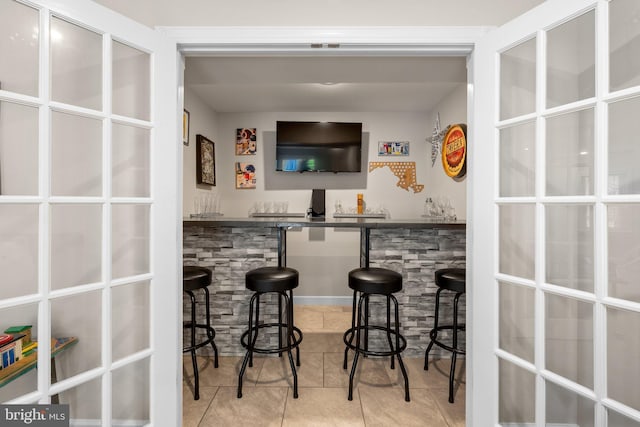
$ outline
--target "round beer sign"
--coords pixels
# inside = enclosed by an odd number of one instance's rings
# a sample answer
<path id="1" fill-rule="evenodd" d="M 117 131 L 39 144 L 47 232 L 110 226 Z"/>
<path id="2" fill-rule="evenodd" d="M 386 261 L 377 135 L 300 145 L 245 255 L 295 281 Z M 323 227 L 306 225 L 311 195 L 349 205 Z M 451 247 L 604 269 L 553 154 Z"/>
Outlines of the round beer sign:
<path id="1" fill-rule="evenodd" d="M 454 179 L 462 179 L 466 173 L 466 156 L 467 152 L 466 133 L 466 124 L 457 124 L 451 126 L 444 137 L 442 145 L 442 162 L 445 173 Z"/>

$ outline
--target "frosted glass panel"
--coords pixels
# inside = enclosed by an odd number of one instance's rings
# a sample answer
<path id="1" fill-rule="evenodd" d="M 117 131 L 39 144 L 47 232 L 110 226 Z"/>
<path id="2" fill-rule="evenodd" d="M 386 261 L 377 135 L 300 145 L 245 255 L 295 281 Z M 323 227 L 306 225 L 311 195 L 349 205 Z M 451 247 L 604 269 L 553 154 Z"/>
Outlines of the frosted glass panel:
<path id="1" fill-rule="evenodd" d="M 499 293 L 500 306 L 499 317 L 499 344 L 500 348 L 532 363 L 534 362 L 534 343 L 535 331 L 534 327 L 535 315 L 535 293 L 534 289 L 510 284 L 505 282 L 500 282 Z"/>
<path id="2" fill-rule="evenodd" d="M 547 120 L 546 139 L 546 194 L 550 196 L 579 195 L 590 195 L 594 193 L 594 113 L 593 108 L 576 112 L 553 117 Z"/>
<path id="3" fill-rule="evenodd" d="M 535 375 L 511 363 L 501 359 L 499 362 L 499 423 L 504 424 L 512 423 L 518 425 L 519 422 L 526 426 L 526 423 L 535 423 Z"/>
<path id="4" fill-rule="evenodd" d="M 546 381 L 546 426 L 594 427 L 594 402 L 551 382 Z"/>
<path id="5" fill-rule="evenodd" d="M 0 309 L 0 325 L 3 325 L 1 331 L 10 326 L 31 325 L 32 341 L 37 340 L 38 334 L 38 304 L 28 304 L 13 307 Z M 0 388 L 0 402 L 4 402 L 34 391 L 37 389 L 37 370 L 34 369 L 8 384 Z"/>
<path id="6" fill-rule="evenodd" d="M 102 36 L 78 26 L 54 17 L 51 21 L 51 65 L 52 69 L 51 84 L 51 96 L 53 100 L 79 106 L 98 110 L 102 110 Z"/>
<path id="7" fill-rule="evenodd" d="M 34 96 L 38 96 L 39 48 L 39 14 L 37 10 L 11 0 L 1 0 L 0 5 L 0 52 L 3 52 L 3 58 L 0 62 L 0 89 Z"/>
<path id="8" fill-rule="evenodd" d="M 51 300 L 51 338 L 70 337 L 76 337 L 78 341 L 75 345 L 56 356 L 57 370 L 57 380 L 60 381 L 78 374 L 101 366 L 102 304 L 101 291 L 94 291 Z"/>
<path id="9" fill-rule="evenodd" d="M 70 425 L 100 425 L 101 419 L 101 412 L 102 404 L 101 400 L 102 392 L 102 380 L 99 378 L 65 391 L 59 394 L 59 404 L 69 404 L 70 416 L 71 420 Z"/>
<path id="10" fill-rule="evenodd" d="M 117 278 L 149 272 L 150 246 L 149 238 L 150 234 L 149 213 L 149 206 L 143 205 L 113 205 L 112 210 L 112 277 Z"/>
<path id="11" fill-rule="evenodd" d="M 609 307 L 607 311 L 607 332 L 608 336 L 607 347 L 607 386 L 608 396 L 636 410 L 640 410 L 640 373 L 640 364 L 635 360 L 630 360 L 630 355 L 640 354 L 640 334 L 636 333 L 640 330 L 640 313 L 616 309 Z"/>
<path id="12" fill-rule="evenodd" d="M 609 3 L 609 19 L 612 24 L 609 26 L 610 36 L 609 42 L 610 76 L 610 90 L 614 91 L 633 86 L 640 85 L 640 58 L 638 54 L 640 47 L 640 27 L 637 22 L 640 17 L 640 3 L 636 0 L 616 0 Z"/>
<path id="13" fill-rule="evenodd" d="M 102 205 L 51 205 L 51 289 L 58 289 L 101 281 L 102 227 Z"/>
<path id="14" fill-rule="evenodd" d="M 620 414 L 612 410 L 608 409 L 607 410 L 608 427 L 640 427 L 640 422 L 635 421 Z"/>
<path id="15" fill-rule="evenodd" d="M 148 358 L 122 367 L 113 372 L 112 383 L 113 394 L 112 397 L 112 416 L 114 425 L 140 426 L 141 427 L 149 423 L 150 415 L 150 385 L 149 380 L 150 376 L 149 369 L 150 364 Z"/>
<path id="16" fill-rule="evenodd" d="M 595 96 L 595 11 L 590 11 L 549 31 L 547 35 L 547 107 L 553 107 L 588 98 Z"/>
<path id="17" fill-rule="evenodd" d="M 112 85 L 113 95 L 113 113 L 145 120 L 150 120 L 150 55 L 146 53 L 114 41 L 112 45 L 113 61 L 112 67 L 113 77 Z"/>
<path id="18" fill-rule="evenodd" d="M 37 267 L 39 263 L 38 248 L 38 238 L 39 222 L 38 205 L 18 205 L 0 204 L 0 268 L 2 284 L 0 288 L 0 299 L 16 297 L 36 293 L 38 289 L 38 271 Z"/>
<path id="19" fill-rule="evenodd" d="M 548 293 L 544 295 L 546 300 L 545 335 L 545 365 L 546 369 L 589 388 L 593 388 L 593 308 L 592 304 Z"/>
<path id="20" fill-rule="evenodd" d="M 534 279 L 535 263 L 534 241 L 535 229 L 535 205 L 531 204 L 518 204 L 516 205 L 504 205 L 500 206 L 499 215 L 500 219 L 499 232 L 499 247 L 500 249 L 499 272 L 529 279 Z"/>
<path id="21" fill-rule="evenodd" d="M 500 130 L 500 166 L 499 170 L 500 178 L 500 196 L 504 197 L 527 196 L 535 196 L 535 142 L 536 132 L 535 121 L 522 124 Z"/>
<path id="22" fill-rule="evenodd" d="M 51 182 L 52 194 L 56 196 L 100 196 L 102 192 L 102 121 L 64 113 L 52 112 L 52 161 Z"/>
<path id="23" fill-rule="evenodd" d="M 640 123 L 638 119 L 640 115 L 640 98 L 637 97 L 613 103 L 609 105 L 609 129 L 608 194 L 640 194 L 640 169 L 637 164 L 640 157 Z"/>
<path id="24" fill-rule="evenodd" d="M 640 276 L 640 230 L 640 204 L 622 204 L 620 205 L 611 205 L 607 206 L 608 226 L 608 295 L 614 297 L 628 300 L 640 303 L 640 287 L 637 280 Z"/>
<path id="25" fill-rule="evenodd" d="M 530 113 L 535 112 L 536 71 L 536 39 L 534 38 L 518 45 L 500 54 L 500 119 L 506 119 Z"/>
<path id="26" fill-rule="evenodd" d="M 112 341 L 113 361 L 149 347 L 150 313 L 150 298 L 149 281 L 118 286 L 112 289 Z"/>
<path id="27" fill-rule="evenodd" d="M 117 197 L 150 197 L 150 134 L 149 130 L 121 124 L 113 124 L 112 147 L 112 196 Z"/>
<path id="28" fill-rule="evenodd" d="M 39 128 L 38 119 L 38 109 L 36 108 L 8 102 L 0 102 L 0 195 L 38 195 L 38 132 Z"/>
<path id="29" fill-rule="evenodd" d="M 589 292 L 594 292 L 594 243 L 593 220 L 593 207 L 589 205 L 546 205 L 546 273 L 545 280 L 549 283 Z"/>

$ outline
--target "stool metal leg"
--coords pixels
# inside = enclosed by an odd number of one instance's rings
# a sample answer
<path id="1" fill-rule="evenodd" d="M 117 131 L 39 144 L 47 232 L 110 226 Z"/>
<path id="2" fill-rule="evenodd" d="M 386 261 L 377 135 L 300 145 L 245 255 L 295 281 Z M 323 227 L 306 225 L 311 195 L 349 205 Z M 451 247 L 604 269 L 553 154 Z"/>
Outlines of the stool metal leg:
<path id="1" fill-rule="evenodd" d="M 251 342 L 251 348 L 255 348 L 256 343 L 258 335 L 259 318 L 260 306 L 260 297 L 261 293 L 255 293 L 252 299 L 255 298 L 255 320 L 254 327 L 252 327 L 252 315 L 254 312 L 251 303 L 250 304 L 249 334 L 247 342 Z M 253 353 L 251 350 L 249 360 L 249 367 L 253 367 Z M 251 339 L 252 335 L 252 331 L 254 331 L 253 339 Z"/>
<path id="2" fill-rule="evenodd" d="M 249 308 L 249 316 L 248 335 L 247 339 L 248 347 L 247 352 L 245 354 L 239 374 L 237 395 L 237 399 L 242 397 L 242 381 L 247 365 L 247 364 L 252 357 L 252 353 L 251 349 L 254 345 L 257 338 L 258 328 L 257 330 L 258 322 L 257 312 L 259 305 L 259 294 L 255 293 L 250 299 Z M 254 304 L 257 299 L 256 318 L 256 322 L 255 335 L 256 336 L 252 337 L 253 328 L 253 324 Z"/>
<path id="3" fill-rule="evenodd" d="M 454 298 L 453 317 L 453 346 L 454 351 L 452 353 L 450 372 L 449 379 L 449 402 L 454 404 L 454 399 L 453 392 L 455 376 L 455 369 L 457 357 L 457 345 L 458 323 L 458 302 L 460 297 L 463 293 L 456 293 Z"/>
<path id="4" fill-rule="evenodd" d="M 191 350 L 190 350 L 194 374 L 194 400 L 199 400 L 199 376 L 196 355 L 195 349 L 196 343 L 196 300 L 194 294 L 190 291 L 186 291 L 190 298 L 191 302 L 191 322 L 190 326 L 191 336 Z"/>
<path id="5" fill-rule="evenodd" d="M 297 374 L 291 348 L 293 344 L 294 340 L 293 333 L 292 312 L 293 308 L 292 301 L 287 295 L 286 292 L 282 292 L 285 302 L 287 322 L 287 343 L 288 347 L 287 352 L 292 373 L 293 379 L 293 396 L 296 400 L 298 397 L 298 381 Z"/>
<path id="6" fill-rule="evenodd" d="M 440 294 L 443 289 L 439 288 L 436 293 L 435 305 L 435 309 L 434 326 L 430 334 L 430 342 L 425 352 L 424 370 L 428 370 L 428 357 L 429 353 L 432 348 L 437 337 L 438 320 L 439 312 L 439 304 Z"/>
<path id="7" fill-rule="evenodd" d="M 396 345 L 396 349 L 400 349 L 399 315 L 397 299 L 392 295 L 390 295 L 390 299 L 392 299 L 394 304 L 395 316 L 395 325 Z M 399 352 L 396 354 L 398 361 L 404 380 L 405 390 L 405 401 L 410 402 L 409 386 L 407 373 L 400 354 Z"/>
<path id="8" fill-rule="evenodd" d="M 390 316 L 390 296 L 387 296 L 387 324 L 386 322 L 387 335 L 389 346 L 391 351 L 395 351 L 394 350 L 391 337 Z M 391 366 L 390 364 L 391 369 L 395 369 L 394 360 L 395 360 L 393 355 L 391 355 Z M 398 345 L 398 343 L 395 344 Z"/>
<path id="9" fill-rule="evenodd" d="M 210 315 L 210 305 L 209 307 L 210 299 L 210 295 L 207 287 L 204 287 L 205 297 L 206 324 L 207 335 L 211 341 L 211 344 L 214 351 L 214 367 L 217 368 L 219 367 L 218 354 L 218 350 L 215 343 L 213 339 L 214 338 L 214 334 L 213 330 L 211 326 Z"/>
<path id="10" fill-rule="evenodd" d="M 356 348 L 360 349 L 361 340 L 360 342 L 361 329 L 362 307 L 363 300 L 365 300 L 367 296 L 362 293 L 358 301 L 357 313 L 356 334 Z M 357 366 L 359 355 L 360 354 L 358 350 L 355 350 L 355 352 L 349 379 L 348 401 L 353 401 L 353 381 L 355 374 Z"/>
<path id="11" fill-rule="evenodd" d="M 352 318 L 351 329 L 354 333 L 352 333 L 350 337 L 349 343 L 350 345 L 353 341 L 355 331 L 356 321 L 357 302 L 356 304 L 357 296 L 357 291 L 354 291 L 353 293 L 352 314 Z M 343 369 L 347 369 L 347 364 L 348 352 L 349 348 L 347 345 L 345 348 L 343 365 Z"/>

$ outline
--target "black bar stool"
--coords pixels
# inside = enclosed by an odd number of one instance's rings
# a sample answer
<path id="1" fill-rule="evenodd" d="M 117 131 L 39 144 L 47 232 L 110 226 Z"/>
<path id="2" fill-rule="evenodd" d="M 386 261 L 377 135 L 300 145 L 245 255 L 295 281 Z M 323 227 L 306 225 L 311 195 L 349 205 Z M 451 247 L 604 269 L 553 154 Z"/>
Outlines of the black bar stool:
<path id="1" fill-rule="evenodd" d="M 183 292 L 189 296 L 191 301 L 191 321 L 183 321 L 183 328 L 190 330 L 191 337 L 190 346 L 184 347 L 183 352 L 190 352 L 194 371 L 194 400 L 199 400 L 199 376 L 196 355 L 196 350 L 211 343 L 214 353 L 214 367 L 218 369 L 218 351 L 214 341 L 215 335 L 215 330 L 211 327 L 210 320 L 209 292 L 207 287 L 211 284 L 212 272 L 208 269 L 203 267 L 191 266 L 183 266 Z M 204 324 L 197 323 L 196 318 L 196 299 L 193 292 L 200 289 L 204 290 L 205 300 L 205 307 L 206 319 Z M 196 344 L 196 329 L 204 329 L 207 334 L 207 339 Z"/>
<path id="2" fill-rule="evenodd" d="M 353 379 L 356 371 L 359 355 L 368 356 L 379 356 L 384 357 L 391 356 L 391 369 L 395 369 L 394 355 L 397 359 L 404 377 L 405 395 L 405 401 L 410 402 L 408 378 L 400 353 L 406 348 L 406 341 L 399 331 L 399 323 L 398 302 L 393 294 L 402 290 L 402 275 L 389 269 L 368 267 L 352 270 L 349 274 L 349 287 L 354 290 L 352 314 L 352 327 L 345 332 L 343 339 L 346 346 L 343 365 L 343 369 L 347 369 L 347 359 L 349 348 L 355 352 L 349 380 L 348 401 L 353 399 Z M 381 295 L 386 297 L 386 326 L 369 325 L 369 299 L 371 295 Z M 369 348 L 369 332 L 376 330 L 383 331 L 386 335 L 390 350 L 373 350 Z M 391 327 L 391 301 L 394 306 L 394 328 Z M 364 316 L 364 325 L 361 323 Z M 355 345 L 352 343 L 355 336 Z M 396 340 L 391 340 L 393 335 Z"/>
<path id="3" fill-rule="evenodd" d="M 284 267 L 263 267 L 249 271 L 245 277 L 246 288 L 254 292 L 250 300 L 248 329 L 241 337 L 241 345 L 247 349 L 239 375 L 237 397 L 242 398 L 242 380 L 248 363 L 251 368 L 253 364 L 253 353 L 270 354 L 287 352 L 293 376 L 293 397 L 298 398 L 297 375 L 291 349 L 296 349 L 296 358 L 297 366 L 300 366 L 300 356 L 298 347 L 302 340 L 302 333 L 299 328 L 295 327 L 293 321 L 293 299 L 292 290 L 298 286 L 299 273 L 295 269 Z M 260 312 L 260 297 L 267 293 L 278 293 L 278 322 L 260 324 L 259 318 Z M 256 346 L 259 331 L 264 328 L 278 328 L 278 347 L 269 348 Z M 282 342 L 282 329 L 286 330 L 286 343 Z M 284 300 L 284 322 L 282 306 Z"/>
<path id="4" fill-rule="evenodd" d="M 447 268 L 435 271 L 435 282 L 439 289 L 436 292 L 434 328 L 429 332 L 430 342 L 425 352 L 425 357 L 424 370 L 428 370 L 428 355 L 434 344 L 452 353 L 451 364 L 449 378 L 449 402 L 454 403 L 453 389 L 457 356 L 459 354 L 465 355 L 465 348 L 458 348 L 458 330 L 465 331 L 465 323 L 458 324 L 458 306 L 459 298 L 466 292 L 466 273 L 464 268 Z M 440 294 L 444 290 L 455 292 L 453 304 L 453 325 L 439 325 L 439 310 Z M 438 332 L 444 330 L 453 330 L 452 346 L 448 345 L 438 339 Z"/>

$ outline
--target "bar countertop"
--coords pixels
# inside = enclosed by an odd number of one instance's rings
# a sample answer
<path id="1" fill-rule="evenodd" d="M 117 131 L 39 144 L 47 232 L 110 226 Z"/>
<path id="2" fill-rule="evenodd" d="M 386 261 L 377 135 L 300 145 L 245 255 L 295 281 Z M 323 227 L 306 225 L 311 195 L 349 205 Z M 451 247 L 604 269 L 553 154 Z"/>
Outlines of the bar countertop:
<path id="1" fill-rule="evenodd" d="M 341 218 L 325 218 L 321 219 L 293 217 L 254 217 L 236 218 L 219 216 L 204 218 L 183 218 L 183 226 L 211 226 L 234 227 L 247 227 L 251 226 L 260 227 L 290 228 L 303 227 L 354 228 L 414 228 L 437 229 L 466 229 L 466 221 L 460 220 L 448 220 L 429 218 L 395 219 L 355 217 Z"/>

